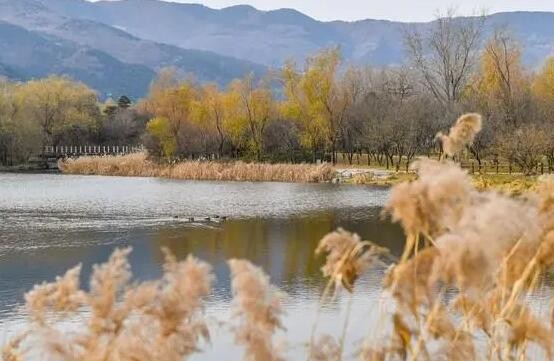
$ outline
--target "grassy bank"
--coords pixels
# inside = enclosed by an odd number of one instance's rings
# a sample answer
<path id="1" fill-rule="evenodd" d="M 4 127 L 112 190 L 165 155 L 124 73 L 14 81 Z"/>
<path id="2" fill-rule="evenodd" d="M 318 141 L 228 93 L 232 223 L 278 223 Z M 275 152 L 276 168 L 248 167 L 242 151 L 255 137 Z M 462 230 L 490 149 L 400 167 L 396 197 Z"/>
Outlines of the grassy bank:
<path id="1" fill-rule="evenodd" d="M 277 164 L 232 162 L 186 161 L 168 165 L 156 163 L 148 159 L 145 153 L 138 153 L 121 156 L 89 156 L 61 161 L 59 165 L 61 172 L 68 174 L 103 175 L 114 176 L 130 176 L 161 177 L 174 179 L 191 180 L 245 181 L 270 181 L 303 183 L 331 181 L 335 174 L 333 167 L 328 164 L 317 165 L 307 164 Z"/>
<path id="2" fill-rule="evenodd" d="M 479 191 L 496 190 L 508 194 L 519 195 L 525 192 L 534 190 L 538 182 L 538 176 L 527 176 L 520 174 L 477 174 L 469 175 L 474 187 Z M 344 180 L 346 183 L 367 185 L 376 186 L 391 187 L 406 181 L 412 181 L 417 178 L 416 174 L 411 172 L 392 172 L 385 175 L 377 176 L 372 173 L 359 174 L 349 179 Z"/>

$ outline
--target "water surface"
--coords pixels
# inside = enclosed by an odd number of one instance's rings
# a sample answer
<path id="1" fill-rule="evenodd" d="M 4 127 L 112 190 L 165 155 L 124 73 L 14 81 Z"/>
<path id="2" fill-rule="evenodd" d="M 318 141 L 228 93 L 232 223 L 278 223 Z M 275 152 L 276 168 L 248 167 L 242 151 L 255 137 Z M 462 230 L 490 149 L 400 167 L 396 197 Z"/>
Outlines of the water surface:
<path id="1" fill-rule="evenodd" d="M 307 340 L 324 280 L 320 274 L 321 260 L 312 255 L 318 240 L 328 232 L 340 227 L 359 233 L 363 237 L 387 246 L 397 253 L 402 248 L 402 231 L 397 227 L 380 220 L 380 210 L 387 196 L 388 190 L 370 187 L 326 184 L 308 184 L 176 181 L 164 179 L 28 174 L 0 174 L 0 341 L 4 340 L 23 325 L 25 315 L 20 309 L 24 293 L 37 283 L 52 280 L 67 269 L 79 263 L 83 264 L 82 283 L 86 284 L 92 264 L 104 262 L 115 247 L 133 246 L 130 259 L 135 277 L 139 280 L 158 278 L 163 257 L 160 247 L 169 247 L 180 259 L 191 253 L 213 265 L 217 279 L 207 312 L 214 320 L 225 319 L 229 314 L 230 295 L 228 270 L 225 261 L 230 258 L 245 258 L 264 268 L 274 283 L 287 293 L 285 326 L 289 332 L 280 335 L 288 340 L 293 355 L 299 355 L 303 347 L 301 341 Z M 374 274 L 362 280 L 352 304 L 352 321 L 348 331 L 352 340 L 362 338 L 371 328 L 378 304 L 379 274 Z M 238 352 L 226 328 L 214 327 L 213 345 L 205 347 L 206 352 L 194 359 L 205 360 L 220 360 L 231 351 Z M 326 306 L 320 324 L 321 331 L 339 335 L 338 325 L 344 317 L 346 297 L 339 297 L 336 301 Z M 225 223 L 188 222 L 187 217 L 212 217 L 216 215 L 228 217 Z"/>

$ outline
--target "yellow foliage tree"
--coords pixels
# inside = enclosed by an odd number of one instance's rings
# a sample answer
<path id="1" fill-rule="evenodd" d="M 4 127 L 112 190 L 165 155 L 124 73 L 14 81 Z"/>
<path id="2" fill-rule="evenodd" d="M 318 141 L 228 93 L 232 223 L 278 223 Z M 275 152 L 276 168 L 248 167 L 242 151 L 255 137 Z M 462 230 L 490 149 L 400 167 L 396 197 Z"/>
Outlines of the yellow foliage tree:
<path id="1" fill-rule="evenodd" d="M 197 96 L 197 90 L 191 81 L 187 81 L 179 80 L 175 72 L 170 69 L 163 69 L 151 85 L 147 98 L 142 102 L 141 106 L 142 110 L 147 112 L 157 118 L 161 118 L 165 119 L 167 130 L 173 139 L 172 141 L 175 145 L 175 150 L 181 149 L 181 132 L 185 130 L 187 123 L 192 122 L 192 104 L 195 100 Z"/>
<path id="2" fill-rule="evenodd" d="M 84 84 L 73 81 L 65 77 L 52 76 L 44 79 L 30 81 L 19 87 L 17 92 L 19 105 L 26 111 L 28 116 L 40 125 L 45 135 L 45 143 L 56 145 L 61 141 L 63 134 L 69 130 L 81 127 L 89 129 L 95 128 L 99 113 L 96 94 Z"/>
<path id="3" fill-rule="evenodd" d="M 41 129 L 38 123 L 29 117 L 24 115 L 20 105 L 17 100 L 17 94 L 22 86 L 0 79 L 0 164 L 5 165 L 13 165 L 22 162 L 26 162 L 31 155 L 40 151 L 41 141 Z"/>
<path id="4" fill-rule="evenodd" d="M 205 84 L 201 90 L 198 99 L 192 102 L 192 112 L 195 123 L 202 129 L 208 132 L 217 134 L 218 144 L 218 156 L 222 157 L 226 134 L 224 121 L 225 119 L 225 94 L 221 92 L 215 84 Z"/>
<path id="5" fill-rule="evenodd" d="M 262 160 L 263 154 L 263 138 L 265 129 L 270 120 L 276 112 L 275 103 L 270 89 L 265 83 L 255 84 L 254 78 L 251 73 L 242 79 L 234 80 L 230 85 L 225 100 L 226 115 L 224 124 L 229 133 L 235 140 L 239 140 L 244 136 L 246 140 L 246 144 L 258 161 Z"/>
<path id="6" fill-rule="evenodd" d="M 170 123 L 168 119 L 163 117 L 157 117 L 152 119 L 148 122 L 146 126 L 146 130 L 151 137 L 155 140 L 159 147 L 159 156 L 169 160 L 174 154 L 176 150 L 177 146 L 176 140 L 172 132 Z"/>
<path id="7" fill-rule="evenodd" d="M 501 109 L 504 114 L 505 122 L 516 127 L 523 116 L 523 109 L 530 86 L 529 78 L 525 73 L 521 60 L 521 46 L 508 34 L 498 30 L 486 44 L 481 56 L 481 66 L 477 78 L 476 87 L 478 96 L 491 113 L 493 109 Z"/>
<path id="8" fill-rule="evenodd" d="M 539 100 L 544 103 L 549 104 L 554 104 L 554 57 L 549 57 L 545 62 L 542 68 L 535 77 L 532 86 L 533 95 Z"/>
<path id="9" fill-rule="evenodd" d="M 331 149 L 333 163 L 336 162 L 336 151 L 340 128 L 349 107 L 352 103 L 352 95 L 344 85 L 338 74 L 341 59 L 339 49 L 331 48 L 322 51 L 309 59 L 303 72 L 298 72 L 293 63 L 289 63 L 284 66 L 281 73 L 284 85 L 284 94 L 286 99 L 283 103 L 281 108 L 284 115 L 297 121 L 301 130 L 301 140 L 304 145 L 312 149 L 314 160 L 318 149 L 322 143 L 327 142 Z"/>

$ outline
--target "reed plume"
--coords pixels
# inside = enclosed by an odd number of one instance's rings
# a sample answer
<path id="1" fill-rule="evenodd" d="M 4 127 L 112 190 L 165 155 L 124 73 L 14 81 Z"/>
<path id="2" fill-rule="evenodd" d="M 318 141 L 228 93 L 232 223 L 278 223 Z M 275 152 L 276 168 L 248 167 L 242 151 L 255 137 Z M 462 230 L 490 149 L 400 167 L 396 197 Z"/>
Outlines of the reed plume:
<path id="1" fill-rule="evenodd" d="M 209 265 L 190 256 L 184 261 L 179 262 L 167 250 L 163 278 L 158 281 L 131 284 L 132 276 L 128 259 L 131 249 L 116 249 L 106 263 L 94 266 L 90 282 L 90 292 L 82 291 L 79 286 L 80 266 L 75 267 L 52 283 L 43 283 L 26 294 L 26 306 L 30 319 L 29 329 L 9 342 L 3 349 L 3 359 L 8 360 L 23 360 L 25 355 L 20 349 L 21 344 L 26 342 L 42 348 L 45 354 L 55 359 L 66 361 L 144 361 L 151 360 L 180 361 L 199 350 L 199 342 L 203 339 L 209 339 L 208 329 L 202 315 L 203 299 L 209 294 L 213 277 Z M 79 320 L 81 324 L 74 333 L 65 332 L 58 321 L 64 318 Z M 73 317 L 81 310 L 87 311 L 77 319 Z"/>
<path id="2" fill-rule="evenodd" d="M 20 344 L 24 341 L 27 336 L 27 332 L 21 334 L 14 337 L 3 345 L 1 355 L 3 361 L 22 361 L 23 357 L 22 353 L 19 348 L 20 348 Z"/>
<path id="3" fill-rule="evenodd" d="M 282 304 L 282 294 L 271 286 L 268 276 L 259 268 L 244 260 L 230 259 L 228 263 L 231 271 L 231 282 L 236 313 L 235 317 L 239 320 L 235 330 L 236 342 L 245 348 L 244 361 L 280 361 L 284 360 L 279 351 L 273 342 L 273 336 L 278 329 L 282 328 L 281 317 L 283 313 Z"/>
<path id="4" fill-rule="evenodd" d="M 324 276 L 330 278 L 330 284 L 337 286 L 342 286 L 351 293 L 356 279 L 376 261 L 379 255 L 386 252 L 385 249 L 367 241 L 362 241 L 357 234 L 352 234 L 340 228 L 336 231 L 328 234 L 320 240 L 319 244 L 316 250 L 316 254 L 327 253 L 326 261 L 321 270 Z"/>
<path id="5" fill-rule="evenodd" d="M 396 301 L 397 311 L 392 318 L 393 330 L 388 350 L 398 349 L 414 360 L 420 357 L 440 358 L 439 354 L 429 354 L 431 338 L 439 342 L 441 355 L 449 355 L 447 359 L 474 359 L 478 357 L 473 331 L 476 327 L 488 336 L 487 359 L 518 358 L 525 357 L 528 343 L 537 343 L 550 359 L 552 334 L 549 327 L 535 317 L 523 306 L 537 285 L 540 278 L 554 261 L 554 215 L 553 211 L 554 183 L 551 177 L 543 177 L 534 194 L 521 197 L 511 197 L 493 192 L 479 192 L 473 188 L 467 176 L 456 164 L 446 161 L 420 160 L 414 167 L 418 174 L 418 180 L 393 187 L 385 211 L 403 226 L 407 238 L 405 250 L 398 264 L 386 274 L 384 288 Z M 442 136 L 445 152 L 452 156 L 472 141 L 481 126 L 480 116 L 470 114 L 459 118 L 448 136 Z M 445 302 L 442 296 L 448 290 L 456 290 L 458 296 Z M 428 248 L 420 250 L 419 237 L 426 239 Z"/>
<path id="6" fill-rule="evenodd" d="M 437 134 L 436 138 L 440 140 L 442 144 L 443 150 L 447 155 L 454 156 L 463 150 L 465 146 L 472 144 L 476 135 L 479 133 L 482 128 L 482 118 L 480 114 L 474 113 L 469 113 L 463 115 L 458 118 L 455 124 L 451 127 L 448 136 L 440 132 Z"/>
<path id="7" fill-rule="evenodd" d="M 324 334 L 320 336 L 315 342 L 313 347 L 313 351 L 309 357 L 309 361 L 339 361 L 341 358 L 341 347 L 337 341 L 332 336 Z"/>
<path id="8" fill-rule="evenodd" d="M 476 194 L 466 173 L 455 164 L 451 162 L 442 162 L 426 159 L 421 159 L 413 163 L 412 168 L 418 173 L 418 179 L 414 181 L 401 183 L 393 188 L 384 208 L 384 214 L 390 214 L 393 221 L 401 224 L 407 237 L 406 247 L 402 256 L 402 261 L 406 260 L 417 246 L 420 236 L 424 236 L 428 243 L 432 243 L 434 238 L 443 234 L 458 223 L 466 206 L 471 203 Z"/>
<path id="9" fill-rule="evenodd" d="M 84 300 L 84 294 L 79 288 L 79 278 L 81 270 L 81 264 L 65 272 L 65 276 L 57 277 L 55 282 L 51 283 L 44 283 L 36 286 L 25 295 L 25 303 L 27 311 L 32 320 L 44 325 L 46 313 L 50 310 L 57 313 L 74 312 L 81 306 Z"/>

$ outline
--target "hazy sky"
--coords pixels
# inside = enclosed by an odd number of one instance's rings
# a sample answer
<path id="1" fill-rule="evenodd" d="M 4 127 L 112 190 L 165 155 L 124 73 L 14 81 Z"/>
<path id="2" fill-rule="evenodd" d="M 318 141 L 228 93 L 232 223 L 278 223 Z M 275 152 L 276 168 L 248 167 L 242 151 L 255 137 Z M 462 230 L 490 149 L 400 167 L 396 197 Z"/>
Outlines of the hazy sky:
<path id="1" fill-rule="evenodd" d="M 533 11 L 554 11 L 554 0 L 439 0 L 238 0 L 171 0 L 176 2 L 201 3 L 209 7 L 218 8 L 240 4 L 250 4 L 257 8 L 265 10 L 280 8 L 294 8 L 319 20 L 355 20 L 368 18 L 407 21 L 426 21 L 432 19 L 437 10 L 454 6 L 460 14 L 469 14 L 484 8 L 489 13 L 504 11 L 526 10 Z"/>

